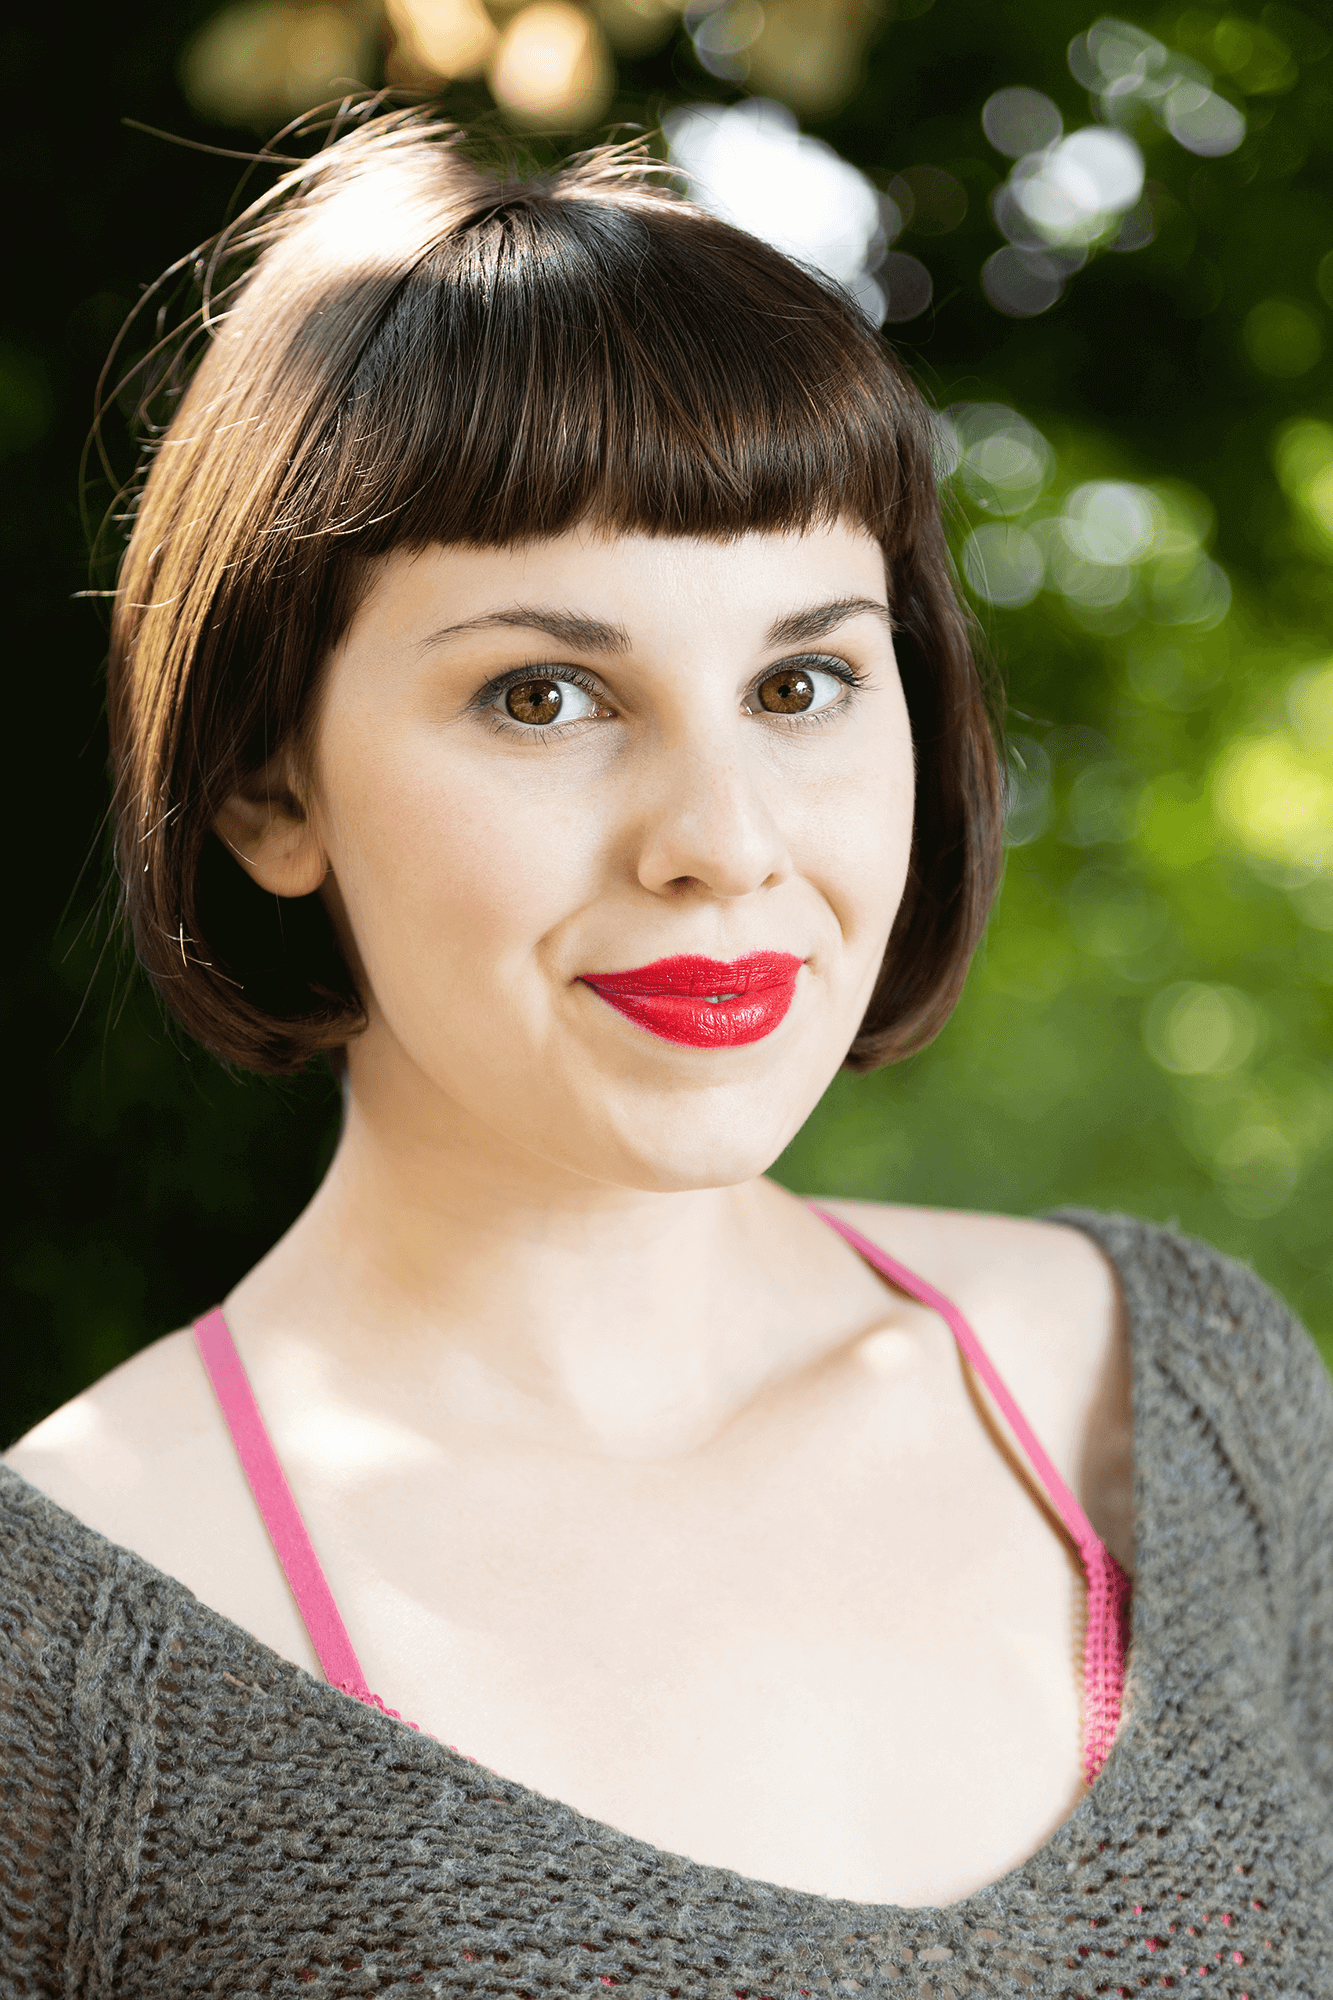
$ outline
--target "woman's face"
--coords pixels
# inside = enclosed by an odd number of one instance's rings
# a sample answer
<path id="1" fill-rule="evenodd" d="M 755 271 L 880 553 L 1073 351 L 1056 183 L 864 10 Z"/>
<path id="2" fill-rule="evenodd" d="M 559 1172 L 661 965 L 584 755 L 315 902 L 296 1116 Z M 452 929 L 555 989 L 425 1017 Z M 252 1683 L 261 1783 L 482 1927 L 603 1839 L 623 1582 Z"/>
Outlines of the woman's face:
<path id="1" fill-rule="evenodd" d="M 906 878 L 913 816 L 913 747 L 888 624 L 882 550 L 863 530 L 841 523 L 802 533 L 751 533 L 731 542 L 576 531 L 507 550 L 436 547 L 387 558 L 329 667 L 316 730 L 310 827 L 331 867 L 324 891 L 360 971 L 371 1025 L 349 1048 L 353 1091 L 412 1121 L 418 1134 L 620 1187 L 674 1189 L 732 1184 L 767 1168 L 808 1115 L 842 1060 L 867 1006 Z"/>

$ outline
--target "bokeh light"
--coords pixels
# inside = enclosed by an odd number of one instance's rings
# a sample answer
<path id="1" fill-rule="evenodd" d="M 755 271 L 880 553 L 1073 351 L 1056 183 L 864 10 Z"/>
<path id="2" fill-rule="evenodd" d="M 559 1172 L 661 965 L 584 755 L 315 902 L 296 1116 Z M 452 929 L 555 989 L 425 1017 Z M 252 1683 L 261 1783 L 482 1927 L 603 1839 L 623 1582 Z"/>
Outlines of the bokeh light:
<path id="1" fill-rule="evenodd" d="M 1144 158 L 1133 138 L 1111 127 L 1085 127 L 1040 149 L 1023 154 L 992 198 L 992 216 L 1010 244 L 987 260 L 982 276 L 983 290 L 998 309 L 1013 317 L 1030 317 L 1047 310 L 1060 297 L 1066 278 L 1083 265 L 1092 246 L 1116 238 L 1123 217 L 1138 204 L 1144 185 Z"/>
<path id="2" fill-rule="evenodd" d="M 497 28 L 479 0 L 386 0 L 387 19 L 394 38 L 389 67 L 394 78 L 404 82 L 446 80 L 475 73 L 489 56 L 497 39 Z"/>
<path id="3" fill-rule="evenodd" d="M 1006 846 L 1023 846 L 1039 838 L 1049 825 L 1052 803 L 1050 758 L 1044 746 L 1035 738 L 1019 732 L 1009 738 L 1006 757 L 1005 838 Z"/>
<path id="4" fill-rule="evenodd" d="M 1287 694 L 1287 708 L 1293 728 L 1309 745 L 1333 752 L 1333 658 L 1329 661 L 1300 671 L 1291 682 Z"/>
<path id="5" fill-rule="evenodd" d="M 748 82 L 757 93 L 772 92 L 797 111 L 816 114 L 830 110 L 847 97 L 855 86 L 863 43 L 874 18 L 871 8 L 859 0 L 772 0 L 686 0 L 683 17 L 697 62 L 712 75 L 733 85 Z"/>
<path id="6" fill-rule="evenodd" d="M 278 123 L 374 76 L 378 53 L 374 24 L 354 8 L 332 4 L 301 4 L 299 0 L 243 0 L 211 17 L 183 47 L 179 75 L 186 99 L 203 117 L 230 124 Z"/>
<path id="7" fill-rule="evenodd" d="M 904 252 L 889 251 L 875 264 L 873 282 L 881 295 L 883 319 L 890 323 L 906 322 L 917 318 L 930 306 L 933 295 L 933 281 L 929 269 L 916 257 Z M 874 301 L 863 288 L 859 293 L 871 319 L 877 317 Z"/>
<path id="8" fill-rule="evenodd" d="M 971 587 L 991 604 L 1013 607 L 1030 603 L 1042 586 L 1045 570 L 1042 553 L 1035 539 L 1020 527 L 991 522 L 971 531 L 963 546 L 963 570 Z"/>
<path id="9" fill-rule="evenodd" d="M 690 30 L 694 51 L 701 65 L 712 74 L 730 81 L 742 81 L 749 75 L 750 61 L 747 52 L 763 32 L 766 22 L 764 8 L 755 0 L 729 0 L 729 4 L 698 4 L 697 0 L 686 9 L 686 25 Z"/>
<path id="10" fill-rule="evenodd" d="M 1013 170 L 1009 184 L 1014 203 L 1044 242 L 1062 246 L 1083 245 L 1106 233 L 1110 222 L 1134 206 L 1144 186 L 1143 154 L 1131 139 L 1116 130 L 1091 127 L 1079 130 L 1041 153 L 1025 156 Z M 1006 219 L 1012 214 L 1009 203 L 1001 211 Z"/>
<path id="11" fill-rule="evenodd" d="M 1058 302 L 1068 278 L 1085 264 L 1092 249 L 1111 244 L 1122 250 L 1142 248 L 1155 234 L 1150 212 L 1141 204 L 1145 175 L 1143 154 L 1132 136 L 1112 126 L 1088 126 L 1064 136 L 1057 108 L 1038 93 L 1016 87 L 997 94 L 983 107 L 982 124 L 997 151 L 1016 159 L 1008 177 L 991 195 L 991 213 L 1008 244 L 985 261 L 981 280 L 984 293 L 998 310 L 1012 317 L 1035 317 Z M 1038 141 L 1026 150 L 1017 151 L 1029 136 Z"/>
<path id="12" fill-rule="evenodd" d="M 1163 122 L 1173 137 L 1191 152 L 1210 157 L 1233 153 L 1245 138 L 1246 121 L 1239 109 L 1198 79 L 1186 78 L 1175 85 L 1161 101 Z"/>
<path id="13" fill-rule="evenodd" d="M 801 133 L 795 116 L 785 105 L 753 97 L 727 109 L 695 104 L 670 113 L 664 121 L 672 162 L 685 177 L 695 199 L 726 221 L 770 243 L 850 290 L 874 324 L 884 319 L 888 301 L 870 272 L 883 255 L 886 219 L 895 227 L 899 213 L 880 198 L 872 183 L 823 142 Z M 904 307 L 922 290 L 911 271 L 898 278 Z M 912 309 L 919 312 L 930 301 L 929 278 L 925 273 L 925 292 Z M 898 317 L 911 316 L 900 306 Z"/>
<path id="14" fill-rule="evenodd" d="M 1080 557 L 1092 564 L 1118 567 L 1143 561 L 1152 548 L 1162 510 L 1148 489 L 1126 481 L 1100 480 L 1080 485 L 1066 499 L 1062 513 L 1065 538 Z"/>
<path id="15" fill-rule="evenodd" d="M 1003 404 L 964 404 L 951 407 L 940 422 L 940 471 L 981 515 L 1003 516 L 1013 525 L 1001 535 L 983 524 L 969 528 L 960 546 L 960 564 L 969 587 L 984 602 L 1010 610 L 1030 603 L 1043 588 L 1057 594 L 1078 624 L 1104 635 L 1129 632 L 1144 624 L 1209 631 L 1225 620 L 1233 599 L 1227 571 L 1205 552 L 1214 524 L 1208 504 L 1180 483 L 1148 485 L 1117 479 L 1082 480 L 1063 493 L 1056 451 L 1040 431 L 1016 411 Z"/>
<path id="16" fill-rule="evenodd" d="M 1287 685 L 1287 725 L 1233 737 L 1218 759 L 1212 781 L 1213 799 L 1221 822 L 1251 854 L 1284 870 L 1292 887 L 1319 874 L 1333 875 L 1333 662 L 1300 670 Z"/>
<path id="17" fill-rule="evenodd" d="M 605 38 L 591 16 L 568 0 L 535 0 L 512 17 L 501 35 L 490 64 L 489 82 L 496 101 L 521 122 L 577 128 L 595 122 L 606 109 L 614 82 Z"/>
<path id="18" fill-rule="evenodd" d="M 743 53 L 748 60 L 748 84 L 753 91 L 775 95 L 802 115 L 819 116 L 835 111 L 853 94 L 861 77 L 864 45 L 880 16 L 873 0 L 763 0 L 763 30 Z"/>
<path id="19" fill-rule="evenodd" d="M 982 268 L 981 281 L 985 295 L 996 309 L 1010 317 L 1035 317 L 1052 307 L 1062 295 L 1068 267 L 1047 253 L 1007 244 L 988 258 Z"/>
<path id="20" fill-rule="evenodd" d="M 1274 463 L 1281 485 L 1297 507 L 1304 526 L 1311 532 L 1317 545 L 1333 549 L 1333 425 L 1316 418 L 1300 418 L 1280 428 L 1275 442 Z"/>
<path id="21" fill-rule="evenodd" d="M 1121 124 L 1132 123 L 1139 112 L 1149 111 L 1184 148 L 1208 158 L 1236 151 L 1246 135 L 1246 119 L 1238 107 L 1213 89 L 1213 73 L 1195 58 L 1174 51 L 1134 24 L 1105 16 L 1070 43 L 1068 57 L 1071 73 L 1092 93 L 1104 118 Z"/>
<path id="22" fill-rule="evenodd" d="M 1308 374 L 1322 358 L 1325 346 L 1323 327 L 1313 310 L 1298 300 L 1274 298 L 1258 302 L 1246 316 L 1242 330 L 1244 348 L 1255 367 L 1265 374 L 1280 378 L 1291 379 Z"/>
<path id="23" fill-rule="evenodd" d="M 987 513 L 1015 514 L 1024 511 L 1038 498 L 1053 472 L 1055 456 L 1049 443 L 1038 429 L 1006 404 L 958 404 L 949 409 L 944 419 L 955 442 L 952 456 L 960 484 L 975 504 Z"/>
<path id="24" fill-rule="evenodd" d="M 1063 120 L 1059 109 L 1049 97 L 1034 89 L 1018 86 L 997 91 L 987 101 L 982 112 L 983 131 L 997 151 L 1009 158 L 1044 152 L 1063 135 Z"/>
<path id="25" fill-rule="evenodd" d="M 1099 122 L 1067 134 L 1058 106 L 1042 92 L 1018 84 L 993 92 L 981 110 L 982 128 L 995 151 L 1015 162 L 1007 179 L 992 195 L 992 216 L 1007 244 L 984 261 L 981 288 L 997 311 L 1014 318 L 1036 317 L 1057 304 L 1070 277 L 1101 249 L 1131 252 L 1145 248 L 1157 235 L 1153 205 L 1144 198 L 1145 159 L 1136 129 L 1148 119 L 1193 154 L 1212 159 L 1232 153 L 1243 143 L 1248 127 L 1242 110 L 1214 87 L 1213 72 L 1194 56 L 1175 51 L 1136 25 L 1105 16 L 1068 45 L 1069 68 L 1090 93 Z M 1281 88 L 1267 78 L 1287 75 L 1285 46 L 1263 28 L 1249 36 L 1223 21 L 1213 40 L 1232 75 L 1267 79 L 1246 88 Z M 1309 349 L 1288 328 L 1285 334 L 1255 336 L 1260 351 L 1294 356 Z M 1182 16 L 1180 26 L 1198 32 L 1196 17 Z"/>
<path id="26" fill-rule="evenodd" d="M 1259 1039 L 1261 1016 L 1252 999 L 1230 986 L 1185 982 L 1166 987 L 1155 996 L 1144 1016 L 1144 1037 L 1150 1053 L 1163 1068 L 1186 1075 L 1221 1074 L 1238 1068 L 1253 1052 Z"/>

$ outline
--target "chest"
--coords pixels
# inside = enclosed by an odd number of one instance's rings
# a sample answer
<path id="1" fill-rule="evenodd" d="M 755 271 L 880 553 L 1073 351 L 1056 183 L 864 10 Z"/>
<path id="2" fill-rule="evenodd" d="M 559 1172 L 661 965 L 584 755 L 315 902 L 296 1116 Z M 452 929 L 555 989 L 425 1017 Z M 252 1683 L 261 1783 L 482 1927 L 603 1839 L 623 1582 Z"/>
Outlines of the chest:
<path id="1" fill-rule="evenodd" d="M 1078 1564 L 980 1421 L 946 1338 L 893 1378 L 831 1375 L 797 1412 L 777 1413 L 695 1462 L 648 1469 L 458 1452 L 342 1467 L 336 1479 L 294 1431 L 280 1448 L 369 1684 L 391 1708 L 497 1771 L 662 1848 L 764 1879 L 863 1901 L 949 1902 L 1003 1873 L 1048 1838 L 1081 1794 L 1078 1647 L 1083 1595 Z M 196 1537 L 197 1593 L 281 1653 L 319 1669 L 246 1489 L 220 1456 L 211 1530 Z"/>

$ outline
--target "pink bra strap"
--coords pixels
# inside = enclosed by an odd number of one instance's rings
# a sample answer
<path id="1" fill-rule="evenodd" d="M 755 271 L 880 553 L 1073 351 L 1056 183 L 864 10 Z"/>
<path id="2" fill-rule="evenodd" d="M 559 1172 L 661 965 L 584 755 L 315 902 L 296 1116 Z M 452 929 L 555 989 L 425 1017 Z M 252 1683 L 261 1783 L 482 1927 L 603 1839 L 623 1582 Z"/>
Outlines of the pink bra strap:
<path id="1" fill-rule="evenodd" d="M 991 1392 L 1047 1492 L 1052 1503 L 1080 1550 L 1098 1539 L 1090 1522 L 1049 1458 L 965 1317 L 948 1298 L 857 1231 L 814 1203 L 809 1205 L 865 1258 L 904 1291 L 938 1313 L 949 1326 L 963 1354 Z"/>
<path id="2" fill-rule="evenodd" d="M 1037 1438 L 964 1315 L 951 1300 L 848 1224 L 813 1202 L 808 1206 L 873 1266 L 904 1292 L 939 1313 L 948 1325 L 962 1353 L 990 1391 L 1081 1554 L 1088 1590 L 1084 1669 L 1084 1767 L 1089 1785 L 1103 1766 L 1118 1728 L 1123 1698 L 1125 1662 L 1124 1623 L 1131 1587 L 1127 1573 L 1105 1546 Z"/>
<path id="3" fill-rule="evenodd" d="M 220 1307 L 194 1323 L 195 1340 L 252 1491 L 328 1682 L 363 1700 L 381 1706 L 372 1696 L 294 1497 L 261 1416 L 252 1389 Z"/>

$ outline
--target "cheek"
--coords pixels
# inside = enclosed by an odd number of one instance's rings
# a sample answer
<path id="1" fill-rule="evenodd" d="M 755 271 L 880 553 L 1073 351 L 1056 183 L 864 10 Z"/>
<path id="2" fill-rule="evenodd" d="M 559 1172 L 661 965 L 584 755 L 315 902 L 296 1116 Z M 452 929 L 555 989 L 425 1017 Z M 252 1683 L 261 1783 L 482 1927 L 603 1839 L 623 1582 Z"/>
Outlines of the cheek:
<path id="1" fill-rule="evenodd" d="M 427 738 L 364 753 L 365 736 L 349 730 L 346 757 L 333 748 L 325 764 L 330 859 L 371 984 L 380 995 L 426 971 L 434 985 L 504 975 L 505 967 L 529 955 L 534 943 L 579 899 L 592 875 L 591 857 L 578 846 L 578 826 L 564 827 L 532 783 L 497 783 L 494 774 L 479 774 Z"/>
<path id="2" fill-rule="evenodd" d="M 903 894 L 910 860 L 914 818 L 915 774 L 910 733 L 904 711 L 900 724 L 878 732 L 851 768 L 826 780 L 808 806 L 802 836 L 804 871 L 815 881 L 835 914 L 845 943 L 877 966 Z"/>

